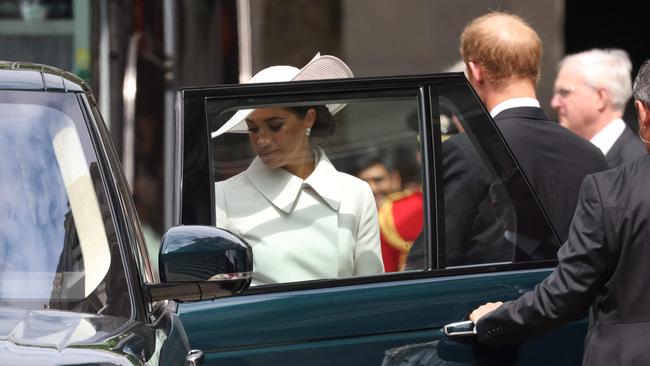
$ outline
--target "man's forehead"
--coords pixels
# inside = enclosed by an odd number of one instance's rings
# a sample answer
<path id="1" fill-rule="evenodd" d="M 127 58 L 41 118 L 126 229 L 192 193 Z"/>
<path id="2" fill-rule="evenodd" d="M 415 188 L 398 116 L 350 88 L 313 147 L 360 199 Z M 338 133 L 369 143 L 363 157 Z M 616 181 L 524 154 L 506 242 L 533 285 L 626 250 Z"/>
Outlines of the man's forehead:
<path id="1" fill-rule="evenodd" d="M 388 170 L 384 164 L 379 162 L 377 162 L 372 165 L 367 167 L 363 169 L 359 172 L 359 175 L 362 176 L 369 178 L 374 177 L 380 177 L 384 176 L 388 174 Z"/>
<path id="2" fill-rule="evenodd" d="M 583 73 L 578 64 L 574 62 L 570 62 L 564 64 L 560 69 L 556 78 L 556 83 L 558 80 L 575 81 L 582 82 L 584 78 Z"/>

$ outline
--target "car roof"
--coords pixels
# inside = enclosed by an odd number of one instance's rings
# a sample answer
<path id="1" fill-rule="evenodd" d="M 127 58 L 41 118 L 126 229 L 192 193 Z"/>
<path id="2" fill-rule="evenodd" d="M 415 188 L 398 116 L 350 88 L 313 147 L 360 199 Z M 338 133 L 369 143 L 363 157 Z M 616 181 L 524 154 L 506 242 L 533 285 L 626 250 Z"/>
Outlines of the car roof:
<path id="1" fill-rule="evenodd" d="M 58 68 L 46 65 L 34 63 L 20 62 L 0 61 L 0 90 L 20 90 L 43 91 L 72 92 L 80 92 L 89 93 L 90 89 L 86 82 L 77 76 L 71 73 Z"/>

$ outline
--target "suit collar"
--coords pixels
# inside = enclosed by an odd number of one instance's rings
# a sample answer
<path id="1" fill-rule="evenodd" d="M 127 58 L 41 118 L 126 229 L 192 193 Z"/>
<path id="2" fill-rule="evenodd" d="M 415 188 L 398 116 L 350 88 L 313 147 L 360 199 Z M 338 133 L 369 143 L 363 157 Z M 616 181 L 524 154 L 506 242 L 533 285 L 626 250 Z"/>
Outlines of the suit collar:
<path id="1" fill-rule="evenodd" d="M 620 159 L 624 159 L 623 155 L 628 155 L 622 151 L 629 148 L 636 152 L 636 146 L 639 145 L 639 152 L 634 155 L 639 155 L 639 156 L 647 154 L 644 145 L 637 136 L 627 125 L 619 137 L 614 143 L 605 156 L 609 162 L 614 162 L 612 166 L 616 166 L 621 164 L 625 162 L 625 160 L 618 160 Z"/>
<path id="2" fill-rule="evenodd" d="M 625 130 L 626 126 L 625 122 L 621 119 L 615 119 L 609 123 L 601 130 L 592 137 L 589 141 L 599 148 L 605 156 L 607 155 L 614 145 L 619 139 Z"/>
<path id="3" fill-rule="evenodd" d="M 501 112 L 508 109 L 520 107 L 540 107 L 540 103 L 537 99 L 529 97 L 519 97 L 515 98 L 511 98 L 501 102 L 495 106 L 490 110 L 490 114 L 493 118 Z"/>
<path id="4" fill-rule="evenodd" d="M 248 177 L 254 187 L 270 202 L 276 207 L 286 213 L 290 213 L 300 195 L 303 188 L 309 187 L 319 195 L 334 211 L 338 211 L 340 204 L 340 198 L 341 192 L 336 178 L 338 173 L 334 167 L 321 149 L 317 149 L 317 162 L 314 170 L 311 175 L 304 180 L 296 176 L 281 168 L 275 169 L 271 169 L 264 164 L 259 157 L 256 157 L 246 171 Z"/>
<path id="5" fill-rule="evenodd" d="M 518 107 L 514 108 L 511 108 L 504 110 L 492 118 L 496 120 L 510 118 L 521 118 L 542 120 L 546 121 L 550 121 L 550 120 L 541 107 Z"/>

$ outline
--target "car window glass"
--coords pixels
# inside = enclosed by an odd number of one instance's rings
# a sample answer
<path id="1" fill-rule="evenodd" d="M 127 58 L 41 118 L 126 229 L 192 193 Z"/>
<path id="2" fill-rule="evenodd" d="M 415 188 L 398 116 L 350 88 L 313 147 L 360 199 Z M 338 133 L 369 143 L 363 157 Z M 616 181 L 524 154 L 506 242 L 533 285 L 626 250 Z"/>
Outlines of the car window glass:
<path id="1" fill-rule="evenodd" d="M 38 102 L 48 102 L 43 104 L 0 102 L 0 193 L 2 197 L 0 211 L 2 226 L 0 233 L 0 304 L 10 306 L 17 305 L 39 309 L 50 308 L 95 313 L 117 314 L 129 317 L 131 305 L 124 306 L 124 294 L 113 293 L 117 298 L 107 299 L 108 287 L 114 288 L 114 281 L 121 282 L 120 286 L 124 292 L 124 284 L 119 261 L 115 262 L 114 242 L 109 235 L 112 230 L 104 199 L 101 184 L 97 186 L 98 178 L 96 163 L 89 158 L 82 142 L 85 132 L 77 129 L 81 113 L 66 114 L 66 110 L 78 105 L 72 95 L 57 102 L 69 106 L 58 110 L 46 105 L 55 103 L 47 98 L 33 98 Z"/>
<path id="2" fill-rule="evenodd" d="M 212 205 L 201 210 L 211 210 L 211 224 L 233 231 L 252 244 L 256 270 L 282 274 L 287 262 L 300 263 L 300 270 L 318 268 L 320 262 L 328 263 L 327 271 L 302 277 L 270 278 L 258 277 L 254 285 L 389 274 L 407 271 L 437 270 L 452 267 L 550 260 L 554 259 L 559 243 L 538 202 L 491 118 L 468 84 L 433 84 L 427 88 L 396 90 L 326 93 L 307 95 L 288 94 L 282 97 L 207 98 L 202 106 L 186 110 L 187 121 L 197 124 L 204 115 L 207 119 L 207 130 L 193 129 L 190 133 L 203 133 L 208 144 L 198 149 L 199 143 L 185 146 L 186 155 L 201 157 L 206 148 L 209 159 L 191 159 L 184 167 L 184 175 L 203 182 L 202 171 L 209 175 L 210 186 L 195 195 L 184 191 L 182 196 L 194 197 L 190 202 L 204 202 L 209 194 Z M 251 172 L 251 168 L 266 166 L 260 154 L 268 154 L 267 161 L 279 160 L 278 143 L 271 137 L 282 123 L 273 118 L 246 120 L 251 111 L 313 107 L 327 108 L 336 105 L 345 106 L 334 114 L 336 130 L 323 140 L 312 156 L 325 156 L 336 170 L 364 181 L 373 193 L 383 269 L 381 273 L 349 270 L 337 255 L 351 252 L 345 240 L 318 226 L 318 215 L 287 222 L 298 205 L 298 195 L 311 189 L 319 208 L 332 203 L 307 180 L 301 180 L 286 194 L 287 180 L 271 181 L 272 190 L 255 183 L 260 173 Z M 263 149 L 254 143 L 260 136 L 274 142 Z M 324 250 L 316 255 L 303 252 L 310 244 Z M 337 253 L 327 251 L 320 241 L 337 244 Z M 245 213 L 241 207 L 258 202 L 265 203 Z M 359 212 L 354 215 L 338 215 L 339 224 L 344 225 L 342 218 L 363 217 Z M 347 227 L 355 245 L 361 241 L 354 237 L 357 233 Z M 191 211 L 196 218 L 206 217 L 199 211 Z M 359 201 L 364 195 L 357 193 L 352 201 Z M 274 239 L 280 242 L 283 249 L 272 243 Z M 269 212 L 278 216 L 268 221 Z M 255 121 L 262 121 L 265 129 Z"/>
<path id="3" fill-rule="evenodd" d="M 491 263 L 535 261 L 553 259 L 559 244 L 526 180 L 514 162 L 488 115 L 468 88 L 447 88 L 439 94 L 438 105 L 441 149 L 438 161 L 441 166 L 444 197 L 445 256 L 445 266 L 459 266 Z"/>
<path id="4" fill-rule="evenodd" d="M 213 203 L 213 224 L 238 234 L 253 247 L 254 266 L 253 285 L 258 285 L 375 275 L 403 271 L 409 249 L 422 230 L 424 223 L 423 193 L 419 146 L 418 101 L 414 91 L 394 95 L 361 93 L 335 98 L 259 98 L 236 102 L 209 99 L 206 104 Z M 304 180 L 290 172 L 304 156 L 304 143 L 309 143 L 309 156 L 316 161 L 314 172 Z M 304 137 L 311 110 L 320 122 L 322 113 L 332 118 L 331 124 L 321 122 Z"/>

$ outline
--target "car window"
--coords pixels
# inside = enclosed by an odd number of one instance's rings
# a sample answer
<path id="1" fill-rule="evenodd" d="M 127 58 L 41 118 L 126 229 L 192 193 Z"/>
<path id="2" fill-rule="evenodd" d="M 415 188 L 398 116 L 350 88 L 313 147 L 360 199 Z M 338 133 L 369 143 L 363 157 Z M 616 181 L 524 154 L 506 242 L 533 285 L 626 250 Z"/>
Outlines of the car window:
<path id="1" fill-rule="evenodd" d="M 88 136 L 85 129 L 79 130 L 78 125 L 84 126 L 74 95 L 41 97 L 34 93 L 3 92 L 0 96 L 0 202 L 0 304 L 7 306 L 17 305 L 39 309 L 48 308 L 95 313 L 117 314 L 128 317 L 130 313 L 128 299 L 120 262 L 115 260 L 115 239 L 111 240 L 106 231 L 112 230 L 110 215 L 102 197 L 103 191 L 95 160 L 88 150 Z"/>
<path id="2" fill-rule="evenodd" d="M 361 91 L 321 92 L 264 96 L 190 98 L 186 100 L 184 182 L 189 189 L 183 190 L 183 223 L 211 224 L 234 232 L 253 246 L 255 286 L 281 283 L 366 277 L 387 278 L 396 273 L 434 271 L 467 266 L 478 266 L 554 259 L 558 241 L 535 197 L 491 118 L 467 83 L 458 82 L 450 84 L 437 83 L 416 88 L 365 89 Z M 311 109 L 333 111 L 334 126 L 327 136 L 310 136 L 312 156 L 317 164 L 323 156 L 348 182 L 340 199 L 349 206 L 328 223 L 327 209 L 337 210 L 339 202 L 328 197 L 328 184 L 324 189 L 308 179 L 279 178 L 269 172 L 288 168 L 281 156 L 299 145 L 286 143 L 301 141 L 304 128 L 290 138 L 278 132 L 285 123 L 268 110 L 303 111 Z M 364 252 L 366 260 L 379 258 L 382 268 L 356 268 L 356 261 Z M 379 249 L 369 250 L 368 235 L 378 235 Z M 208 122 L 205 130 L 198 128 L 203 118 Z M 311 201 L 300 202 L 301 195 L 311 196 Z M 341 185 L 341 179 L 334 179 L 332 185 Z M 363 190 L 357 190 L 358 182 L 363 182 Z M 210 201 L 210 208 L 198 203 Z M 204 140 L 195 137 L 202 133 Z"/>
<path id="3" fill-rule="evenodd" d="M 456 87 L 439 91 L 437 107 L 439 114 L 441 147 L 438 162 L 441 166 L 444 203 L 443 215 L 445 228 L 445 266 L 454 266 L 535 261 L 554 259 L 559 244 L 525 178 L 515 163 L 493 122 L 468 88 Z"/>
<path id="4" fill-rule="evenodd" d="M 403 270 L 409 247 L 421 230 L 424 216 L 418 136 L 417 95 L 413 92 L 402 95 L 368 97 L 352 96 L 335 100 L 272 101 L 267 99 L 249 100 L 245 106 L 226 106 L 217 101 L 207 101 L 206 108 L 209 122 L 211 177 L 213 184 L 215 225 L 232 231 L 241 236 L 253 246 L 254 268 L 254 285 L 384 274 Z M 277 127 L 289 130 L 293 123 L 303 123 L 305 119 L 288 120 L 295 116 L 293 110 L 323 110 L 334 120 L 325 132 L 314 128 L 309 138 L 304 137 L 304 127 L 284 135 Z M 311 177 L 294 181 L 286 175 L 294 152 L 302 148 L 296 141 L 309 141 L 312 157 L 318 163 Z M 413 208 L 412 218 L 419 223 L 407 232 L 395 231 L 395 222 L 406 218 L 394 217 L 392 207 L 401 207 L 408 197 Z M 229 121 L 241 115 L 243 111 L 252 111 L 240 124 L 227 131 Z M 380 226 L 385 226 L 385 235 L 380 235 Z"/>

